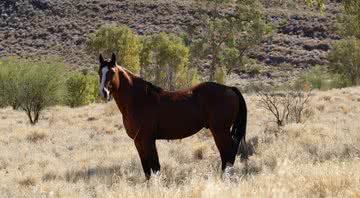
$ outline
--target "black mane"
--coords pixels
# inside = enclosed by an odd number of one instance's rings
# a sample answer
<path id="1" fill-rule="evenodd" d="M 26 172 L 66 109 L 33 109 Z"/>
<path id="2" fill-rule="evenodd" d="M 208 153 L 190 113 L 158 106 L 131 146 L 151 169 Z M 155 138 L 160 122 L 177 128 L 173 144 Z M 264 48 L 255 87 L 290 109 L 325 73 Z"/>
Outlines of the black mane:
<path id="1" fill-rule="evenodd" d="M 137 81 L 137 83 L 135 83 L 135 86 L 139 86 L 143 87 L 144 91 L 147 93 L 154 93 L 159 94 L 163 92 L 164 91 L 161 87 L 157 86 L 152 83 L 145 80 L 139 77 L 135 76 L 134 76 L 133 80 Z"/>
<path id="2" fill-rule="evenodd" d="M 150 82 L 143 80 L 147 83 L 146 84 L 148 91 L 152 92 L 159 93 L 163 92 L 163 89 L 162 88 L 155 85 Z"/>

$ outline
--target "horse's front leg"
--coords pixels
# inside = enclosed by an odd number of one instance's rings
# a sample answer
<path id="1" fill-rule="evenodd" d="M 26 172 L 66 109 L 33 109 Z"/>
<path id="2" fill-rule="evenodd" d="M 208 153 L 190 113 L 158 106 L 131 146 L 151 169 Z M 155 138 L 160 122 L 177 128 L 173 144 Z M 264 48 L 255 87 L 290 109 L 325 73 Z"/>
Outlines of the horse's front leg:
<path id="1" fill-rule="evenodd" d="M 153 173 L 158 173 L 160 170 L 160 165 L 157 151 L 155 142 L 155 138 L 145 138 L 137 137 L 134 141 L 141 160 L 141 162 L 145 176 L 147 180 L 150 179 L 152 169 Z"/>

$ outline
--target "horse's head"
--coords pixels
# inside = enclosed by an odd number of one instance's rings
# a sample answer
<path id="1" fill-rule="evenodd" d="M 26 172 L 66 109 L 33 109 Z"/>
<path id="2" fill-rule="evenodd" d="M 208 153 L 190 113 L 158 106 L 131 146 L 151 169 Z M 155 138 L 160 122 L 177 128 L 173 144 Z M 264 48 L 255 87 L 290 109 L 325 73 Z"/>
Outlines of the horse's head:
<path id="1" fill-rule="evenodd" d="M 111 96 L 111 92 L 114 84 L 114 78 L 116 71 L 117 66 L 116 65 L 116 57 L 114 53 L 113 53 L 110 61 L 105 61 L 102 56 L 101 53 L 99 58 L 100 64 L 99 70 L 98 72 L 100 81 L 99 90 L 100 96 L 108 100 L 109 101 Z"/>

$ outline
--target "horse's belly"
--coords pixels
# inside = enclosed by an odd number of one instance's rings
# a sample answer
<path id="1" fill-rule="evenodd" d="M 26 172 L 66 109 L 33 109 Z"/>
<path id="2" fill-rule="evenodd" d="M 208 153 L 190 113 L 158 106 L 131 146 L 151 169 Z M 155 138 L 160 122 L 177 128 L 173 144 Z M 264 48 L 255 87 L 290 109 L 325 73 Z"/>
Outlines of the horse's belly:
<path id="1" fill-rule="evenodd" d="M 193 109 L 191 110 L 187 109 L 183 109 L 178 111 L 169 113 L 160 117 L 164 118 L 159 121 L 158 132 L 157 130 L 156 135 L 158 139 L 179 139 L 184 138 L 190 136 L 194 134 L 200 130 L 205 126 L 204 121 L 201 114 L 199 110 Z"/>
<path id="2" fill-rule="evenodd" d="M 196 133 L 202 129 L 204 127 L 200 125 L 196 126 L 188 127 L 177 127 L 177 128 L 169 126 L 169 127 L 160 128 L 156 134 L 156 138 L 159 139 L 180 139 L 188 137 Z"/>

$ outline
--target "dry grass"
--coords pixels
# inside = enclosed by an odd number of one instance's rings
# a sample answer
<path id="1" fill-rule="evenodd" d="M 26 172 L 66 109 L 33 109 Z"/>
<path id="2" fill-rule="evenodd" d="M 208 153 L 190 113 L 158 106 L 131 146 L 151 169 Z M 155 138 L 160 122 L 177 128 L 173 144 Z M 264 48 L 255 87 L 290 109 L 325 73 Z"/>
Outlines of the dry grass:
<path id="1" fill-rule="evenodd" d="M 41 141 L 45 139 L 47 136 L 46 132 L 37 130 L 33 130 L 30 132 L 31 133 L 27 135 L 26 139 L 31 142 L 36 143 Z"/>
<path id="2" fill-rule="evenodd" d="M 214 142 L 205 130 L 198 134 L 180 141 L 157 141 L 162 168 L 161 175 L 152 178 L 150 182 L 145 182 L 137 153 L 132 141 L 126 134 L 121 123 L 121 116 L 112 103 L 91 105 L 75 109 L 64 107 L 53 107 L 45 113 L 36 127 L 30 127 L 24 114 L 10 109 L 0 109 L 0 197 L 241 197 L 359 197 L 360 193 L 360 121 L 360 87 L 324 92 L 315 92 L 311 100 L 313 115 L 304 123 L 286 125 L 275 137 L 270 115 L 258 107 L 256 96 L 246 96 L 249 112 L 248 141 L 253 153 L 246 164 L 238 159 L 228 178 L 222 178 L 220 171 L 220 159 Z"/>
<path id="3" fill-rule="evenodd" d="M 27 187 L 34 186 L 36 183 L 36 179 L 33 177 L 25 177 L 27 178 L 20 179 L 18 182 L 19 185 L 23 187 Z"/>

